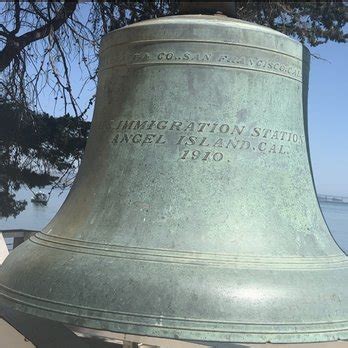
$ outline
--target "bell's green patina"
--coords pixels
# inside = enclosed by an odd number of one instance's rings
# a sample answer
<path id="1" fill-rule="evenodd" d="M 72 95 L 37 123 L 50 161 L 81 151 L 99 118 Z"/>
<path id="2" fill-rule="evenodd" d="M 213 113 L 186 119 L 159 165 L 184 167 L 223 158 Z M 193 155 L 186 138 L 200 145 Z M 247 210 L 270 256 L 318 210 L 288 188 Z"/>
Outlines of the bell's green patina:
<path id="1" fill-rule="evenodd" d="M 19 247 L 7 258 L 0 272 L 0 290 L 2 303 L 24 312 L 74 325 L 142 335 L 210 341 L 257 342 L 309 342 L 348 339 L 348 260 L 333 239 L 326 225 L 317 202 L 310 165 L 307 132 L 307 91 L 310 54 L 305 47 L 282 34 L 261 26 L 220 16 L 202 16 L 198 15 L 161 18 L 142 22 L 113 32 L 106 36 L 102 44 L 98 91 L 93 125 L 84 160 L 73 188 L 58 214 L 44 230 Z"/>

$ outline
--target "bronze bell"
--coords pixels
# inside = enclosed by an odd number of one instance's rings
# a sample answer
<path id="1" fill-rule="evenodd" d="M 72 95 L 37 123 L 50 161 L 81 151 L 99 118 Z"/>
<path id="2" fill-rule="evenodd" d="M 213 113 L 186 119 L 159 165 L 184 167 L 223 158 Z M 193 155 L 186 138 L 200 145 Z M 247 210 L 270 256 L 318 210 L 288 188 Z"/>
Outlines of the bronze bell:
<path id="1" fill-rule="evenodd" d="M 309 53 L 305 47 L 284 35 L 265 27 L 221 16 L 188 15 L 144 21 L 113 32 L 106 36 L 102 44 L 98 91 L 93 124 L 84 160 L 75 183 L 64 205 L 46 228 L 19 247 L 7 258 L 0 271 L 0 291 L 2 304 L 33 315 L 91 328 L 143 335 L 205 341 L 256 342 L 309 342 L 348 339 L 348 259 L 331 236 L 317 202 L 309 158 L 307 128 L 307 100 Z"/>

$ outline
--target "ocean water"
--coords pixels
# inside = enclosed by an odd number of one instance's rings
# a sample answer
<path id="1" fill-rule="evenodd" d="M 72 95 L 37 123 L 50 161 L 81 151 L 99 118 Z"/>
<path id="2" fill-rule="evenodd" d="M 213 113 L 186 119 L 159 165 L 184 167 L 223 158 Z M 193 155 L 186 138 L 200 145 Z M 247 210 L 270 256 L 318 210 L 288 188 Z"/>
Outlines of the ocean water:
<path id="1" fill-rule="evenodd" d="M 22 189 L 17 192 L 16 199 L 21 200 L 25 199 L 27 203 L 26 209 L 22 212 L 15 218 L 10 218 L 6 219 L 0 218 L 0 230 L 15 229 L 19 229 L 40 230 L 45 227 L 57 212 L 64 201 L 69 191 L 68 189 L 63 191 L 57 189 L 53 190 L 49 200 L 46 206 L 38 204 L 32 203 L 31 200 L 33 193 L 28 189 Z M 39 191 L 49 194 L 49 188 L 45 188 Z"/>
<path id="2" fill-rule="evenodd" d="M 17 199 L 26 199 L 28 202 L 27 208 L 20 214 L 16 218 L 0 219 L 0 230 L 13 229 L 25 229 L 40 230 L 47 225 L 47 224 L 56 213 L 64 201 L 68 193 L 68 190 L 62 191 L 58 190 L 54 190 L 47 205 L 48 206 L 37 205 L 31 202 L 30 200 L 33 194 L 30 190 L 22 189 L 17 195 Z M 326 221 L 334 238 L 343 251 L 348 254 L 348 204 L 320 202 L 320 204 Z M 11 245 L 11 241 L 7 240 L 7 244 Z M 42 191 L 47 193 L 49 191 L 44 189 Z"/>
<path id="3" fill-rule="evenodd" d="M 325 219 L 333 236 L 337 243 L 346 254 L 348 254 L 348 204 L 320 202 L 320 205 Z"/>

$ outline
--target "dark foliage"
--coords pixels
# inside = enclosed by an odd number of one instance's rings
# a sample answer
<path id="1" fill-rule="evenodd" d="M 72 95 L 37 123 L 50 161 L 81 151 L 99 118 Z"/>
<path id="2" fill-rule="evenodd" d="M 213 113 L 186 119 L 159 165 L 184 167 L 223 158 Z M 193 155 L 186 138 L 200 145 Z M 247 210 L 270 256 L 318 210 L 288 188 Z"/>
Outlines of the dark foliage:
<path id="1" fill-rule="evenodd" d="M 23 185 L 30 189 L 52 185 L 63 187 L 70 184 L 70 177 L 66 174 L 74 172 L 79 164 L 81 159 L 91 123 L 69 115 L 55 118 L 46 114 L 40 114 L 26 109 L 22 106 L 0 100 L 0 217 L 16 216 L 24 209 L 27 203 L 23 201 L 16 201 L 14 193 Z"/>
<path id="2" fill-rule="evenodd" d="M 344 27 L 348 20 L 348 4 L 344 1 L 248 1 L 236 2 L 236 17 L 245 20 L 268 26 L 287 35 L 297 38 L 301 43 L 307 43 L 311 46 L 316 46 L 325 43 L 330 40 L 337 42 L 346 42 L 348 38 L 348 34 L 344 32 Z"/>

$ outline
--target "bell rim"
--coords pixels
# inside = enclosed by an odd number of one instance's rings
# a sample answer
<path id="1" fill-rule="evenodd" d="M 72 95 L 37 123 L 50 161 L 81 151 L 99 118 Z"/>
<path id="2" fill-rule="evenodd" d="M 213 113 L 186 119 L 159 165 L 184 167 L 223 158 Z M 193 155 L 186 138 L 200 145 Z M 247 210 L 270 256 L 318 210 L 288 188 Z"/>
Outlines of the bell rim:
<path id="1" fill-rule="evenodd" d="M 32 315 L 51 320 L 53 311 L 55 315 L 54 320 L 65 324 L 93 329 L 122 333 L 164 338 L 210 342 L 257 343 L 310 343 L 348 340 L 348 320 L 341 320 L 333 322 L 293 323 L 289 324 L 269 323 L 265 324 L 255 323 L 227 323 L 210 320 L 178 318 L 132 313 L 125 313 L 68 304 L 40 298 L 10 289 L 0 284 L 0 304 L 3 308 L 8 307 Z M 18 297 L 35 300 L 37 304 L 27 302 Z M 110 313 L 113 317 L 99 316 L 95 314 L 98 312 L 102 314 Z M 57 308 L 45 307 L 44 303 L 54 304 Z M 191 328 L 182 324 L 191 323 Z M 220 328 L 223 324 L 227 327 L 224 330 Z M 144 319 L 154 321 L 144 323 Z M 9 295 L 13 292 L 17 297 Z M 208 326 L 202 328 L 202 323 Z M 70 311 L 66 308 L 76 309 Z M 127 316 L 128 322 L 123 318 Z"/>
<path id="2" fill-rule="evenodd" d="M 344 328 L 335 327 L 335 324 L 343 324 L 340 322 L 333 322 L 329 323 L 321 330 L 304 330 L 310 326 L 318 326 L 317 323 L 302 325 L 301 327 L 293 325 L 287 325 L 294 332 L 280 331 L 278 328 L 284 329 L 285 325 L 273 325 L 267 324 L 257 325 L 265 327 L 265 331 L 251 331 L 254 325 L 249 324 L 249 331 L 245 330 L 245 324 L 238 325 L 244 325 L 242 330 L 238 327 L 234 330 L 218 330 L 214 331 L 210 328 L 205 330 L 199 329 L 188 328 L 181 326 L 152 325 L 141 323 L 142 317 L 134 315 L 132 317 L 132 322 L 117 321 L 117 318 L 112 319 L 69 312 L 65 309 L 57 310 L 36 306 L 26 303 L 19 303 L 14 299 L 2 294 L 2 301 L 6 307 L 6 302 L 14 309 L 32 315 L 47 319 L 52 320 L 52 312 L 56 313 L 54 319 L 65 324 L 76 326 L 80 326 L 93 329 L 130 334 L 139 334 L 150 337 L 156 337 L 185 340 L 195 340 L 207 342 L 255 343 L 310 343 L 340 341 L 348 340 L 348 321 L 343 322 Z M 84 319 L 88 320 L 87 324 L 80 322 Z M 305 329 L 299 333 L 299 328 Z M 72 317 L 76 322 L 71 321 Z M 208 336 L 209 340 L 204 339 Z"/>

